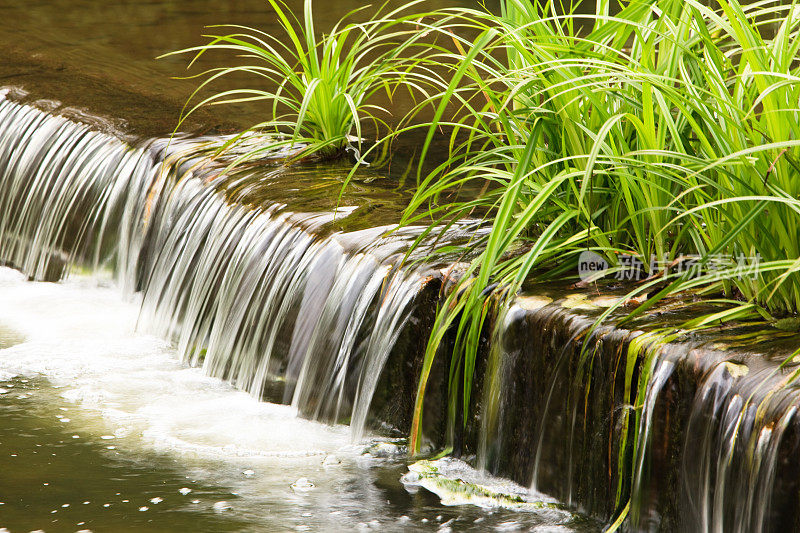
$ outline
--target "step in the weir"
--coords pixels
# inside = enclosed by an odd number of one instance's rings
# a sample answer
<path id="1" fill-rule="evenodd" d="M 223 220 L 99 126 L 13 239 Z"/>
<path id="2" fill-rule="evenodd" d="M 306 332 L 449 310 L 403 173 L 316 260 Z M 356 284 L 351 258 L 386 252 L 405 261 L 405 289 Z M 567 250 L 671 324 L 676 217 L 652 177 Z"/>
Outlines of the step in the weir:
<path id="1" fill-rule="evenodd" d="M 431 322 L 436 278 L 404 255 L 421 228 L 391 232 L 389 211 L 398 214 L 406 195 L 384 185 L 370 169 L 355 176 L 344 195 L 338 196 L 345 178 L 333 167 L 316 181 L 311 177 L 324 171 L 318 167 L 287 169 L 269 162 L 228 175 L 225 162 L 196 148 L 211 138 L 156 139 L 132 145 L 89 125 L 4 98 L 0 100 L 0 259 L 36 280 L 56 281 L 69 273 L 112 274 L 126 293 L 141 292 L 140 329 L 174 341 L 184 360 L 261 398 L 292 404 L 305 416 L 331 422 L 350 422 L 355 435 L 374 425 L 398 428 L 406 425 L 409 411 L 384 395 L 372 402 L 378 386 L 393 390 L 383 368 L 409 375 L 409 369 L 388 360 L 409 358 L 401 349 L 421 353 Z M 449 231 L 454 240 L 474 235 L 473 222 Z"/>
<path id="2" fill-rule="evenodd" d="M 465 430 L 455 432 L 455 450 L 490 472 L 530 486 L 606 521 L 631 500 L 628 525 L 632 530 L 707 531 L 710 524 L 721 524 L 724 531 L 786 531 L 800 528 L 800 418 L 796 415 L 800 402 L 800 357 L 792 357 L 800 345 L 800 335 L 763 323 L 737 323 L 718 326 L 663 342 L 665 332 L 673 333 L 682 321 L 701 312 L 678 301 L 668 302 L 628 329 L 614 327 L 614 318 L 595 328 L 595 318 L 619 296 L 567 289 L 537 286 L 534 293 L 523 295 L 497 317 L 491 335 L 487 334 L 477 366 L 470 418 Z M 428 437 L 441 440 L 446 405 L 441 400 L 428 402 L 429 416 Z M 440 371 L 429 387 L 429 394 L 444 395 L 448 377 Z"/>

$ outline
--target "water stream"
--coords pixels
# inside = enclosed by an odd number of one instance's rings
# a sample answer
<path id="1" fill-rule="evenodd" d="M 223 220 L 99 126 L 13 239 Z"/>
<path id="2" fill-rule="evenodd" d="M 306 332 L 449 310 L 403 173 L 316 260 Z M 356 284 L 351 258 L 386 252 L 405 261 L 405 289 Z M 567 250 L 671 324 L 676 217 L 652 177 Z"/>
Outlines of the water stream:
<path id="1" fill-rule="evenodd" d="M 558 527 L 581 530 L 596 526 L 561 510 L 518 513 L 460 505 L 446 508 L 431 492 L 405 487 L 399 482 L 407 464 L 401 446 L 385 442 L 372 454 L 371 404 L 385 365 L 400 335 L 419 335 L 407 326 L 418 295 L 432 278 L 423 271 L 398 266 L 414 229 L 385 238 L 386 226 L 347 232 L 330 231 L 329 224 L 358 210 L 347 206 L 303 212 L 273 201 L 243 203 L 230 200 L 230 179 L 194 149 L 205 140 L 149 141 L 134 147 L 85 125 L 4 99 L 0 101 L 0 258 L 12 269 L 0 267 L 0 323 L 18 336 L 0 354 L 3 471 L 7 481 L 0 485 L 0 526 L 13 530 L 86 528 L 175 530 L 180 529 L 243 530 L 462 529 Z M 237 178 L 255 183 L 266 175 Z M 454 228 L 453 237 L 473 228 Z"/>
<path id="2" fill-rule="evenodd" d="M 346 426 L 326 425 L 299 418 L 291 406 L 262 402 L 218 379 L 204 375 L 201 369 L 182 365 L 173 347 L 162 339 L 134 332 L 140 302 L 122 299 L 119 289 L 109 282 L 80 275 L 60 284 L 28 282 L 18 271 L 0 267 L 0 457 L 0 526 L 12 531 L 141 531 L 262 531 L 439 530 L 447 522 L 452 529 L 475 531 L 528 529 L 564 523 L 564 515 L 524 513 L 464 505 L 442 506 L 436 496 L 424 490 L 407 491 L 399 481 L 407 466 L 404 454 L 378 453 L 365 454 L 371 441 L 353 444 Z"/>

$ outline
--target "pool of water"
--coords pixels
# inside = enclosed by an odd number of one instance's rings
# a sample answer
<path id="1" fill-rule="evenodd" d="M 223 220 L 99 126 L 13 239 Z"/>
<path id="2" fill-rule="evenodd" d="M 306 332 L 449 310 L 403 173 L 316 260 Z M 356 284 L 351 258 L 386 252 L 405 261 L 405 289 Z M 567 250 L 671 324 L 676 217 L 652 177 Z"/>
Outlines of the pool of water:
<path id="1" fill-rule="evenodd" d="M 65 105 L 103 115 L 117 129 L 144 136 L 166 135 L 174 128 L 183 102 L 191 93 L 197 82 L 172 78 L 185 75 L 188 57 L 174 56 L 156 60 L 161 54 L 205 43 L 202 34 L 217 31 L 204 28 L 216 24 L 237 24 L 250 26 L 280 37 L 285 36 L 267 0 L 196 0 L 189 2 L 181 0 L 34 0 L 28 2 L 0 0 L 0 46 L 4 59 L 0 64 L 0 85 L 17 85 L 32 92 L 34 99 L 56 99 Z M 200 113 L 182 128 L 189 131 L 237 130 L 265 120 L 263 105 L 242 104 Z M 336 20 L 365 3 L 356 0 L 338 0 L 313 3 L 318 32 L 328 32 Z M 413 8 L 417 12 L 443 7 L 477 7 L 472 0 L 431 0 Z M 253 85 L 253 79 L 232 77 L 218 84 L 219 89 Z M 410 101 L 399 91 L 391 106 L 396 117 L 410 106 Z M 199 73 L 204 68 L 222 65 L 210 55 L 190 73 Z M 303 0 L 288 0 L 290 10 L 302 19 Z M 390 0 L 387 8 L 396 8 L 405 2 Z"/>
<path id="2" fill-rule="evenodd" d="M 122 299 L 118 290 L 107 281 L 80 277 L 60 284 L 27 282 L 18 272 L 0 267 L 0 437 L 0 527 L 10 531 L 111 531 L 132 530 L 165 531 L 328 531 L 369 530 L 397 531 L 500 530 L 596 530 L 592 523 L 563 511 L 520 512 L 463 505 L 444 506 L 436 495 L 420 488 L 403 486 L 399 478 L 408 471 L 405 455 L 365 453 L 378 437 L 353 443 L 346 426 L 329 426 L 297 418 L 291 407 L 261 402 L 178 361 L 172 348 L 162 340 L 134 333 L 139 303 Z"/>

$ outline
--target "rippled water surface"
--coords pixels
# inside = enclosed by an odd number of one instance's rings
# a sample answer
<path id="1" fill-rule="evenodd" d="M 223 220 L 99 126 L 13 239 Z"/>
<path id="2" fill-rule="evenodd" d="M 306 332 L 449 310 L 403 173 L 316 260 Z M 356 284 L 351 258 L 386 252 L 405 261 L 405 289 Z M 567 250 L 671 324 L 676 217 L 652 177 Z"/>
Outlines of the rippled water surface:
<path id="1" fill-rule="evenodd" d="M 222 31 L 205 27 L 217 24 L 238 24 L 253 27 L 281 38 L 285 36 L 267 0 L 34 0 L 28 1 L 0 0 L 0 48 L 4 58 L 0 65 L 0 85 L 22 86 L 37 98 L 45 98 L 107 117 L 119 129 L 147 136 L 165 135 L 174 128 L 182 104 L 196 86 L 197 80 L 175 80 L 174 76 L 185 76 L 188 57 L 174 56 L 155 60 L 163 54 L 205 43 L 204 34 Z M 262 104 L 231 106 L 198 115 L 197 120 L 186 123 L 184 130 L 206 130 L 211 127 L 242 128 L 264 120 L 266 111 Z M 319 33 L 330 31 L 335 21 L 355 9 L 364 7 L 366 3 L 356 0 L 314 1 L 314 15 Z M 477 6 L 473 0 L 430 0 L 413 8 L 418 12 L 444 7 Z M 259 86 L 259 81 L 248 77 L 230 77 L 216 86 L 220 89 L 245 86 Z M 190 74 L 231 62 L 231 55 L 203 59 Z M 391 106 L 396 115 L 411 106 L 400 93 Z M 303 0 L 288 0 L 287 7 L 302 19 Z M 387 7 L 397 8 L 406 2 L 391 0 Z"/>

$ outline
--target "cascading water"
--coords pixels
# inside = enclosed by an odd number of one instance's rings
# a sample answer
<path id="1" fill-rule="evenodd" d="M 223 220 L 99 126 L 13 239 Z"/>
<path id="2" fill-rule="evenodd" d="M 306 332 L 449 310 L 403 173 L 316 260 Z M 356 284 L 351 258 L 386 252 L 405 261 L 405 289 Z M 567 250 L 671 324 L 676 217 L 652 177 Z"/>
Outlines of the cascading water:
<path id="1" fill-rule="evenodd" d="M 800 391 L 791 383 L 795 378 L 767 368 L 751 369 L 741 364 L 723 362 L 711 369 L 695 397 L 691 417 L 688 424 L 681 471 L 682 503 L 685 509 L 684 524 L 687 528 L 712 531 L 753 532 L 796 529 L 796 523 L 786 522 L 785 517 L 793 516 L 790 510 L 797 503 L 792 499 L 787 500 L 786 495 L 794 492 L 784 485 L 779 492 L 783 501 L 773 502 L 778 470 L 783 468 L 782 478 L 796 479 L 796 474 L 785 471 L 794 468 L 786 459 L 796 453 L 796 435 L 784 440 L 787 430 L 795 421 L 800 400 Z"/>
<path id="2" fill-rule="evenodd" d="M 54 117 L 0 97 L 0 191 L 0 260 L 15 266 L 31 277 L 39 279 L 59 279 L 69 264 L 97 268 L 101 257 L 107 257 L 111 238 L 106 231 L 130 196 L 145 189 L 156 175 L 158 165 L 146 148 L 131 149 L 115 138 L 60 117 Z M 122 250 L 129 250 L 127 230 L 136 231 L 130 219 L 119 225 L 126 230 L 120 234 Z M 128 220 L 134 214 L 125 208 L 125 215 Z"/>
<path id="3" fill-rule="evenodd" d="M 796 421 L 800 395 L 796 384 L 798 360 L 779 365 L 792 346 L 777 346 L 772 355 L 756 354 L 745 357 L 716 349 L 721 336 L 681 343 L 663 343 L 659 336 L 602 327 L 592 333 L 592 321 L 569 312 L 567 301 L 554 294 L 555 303 L 544 297 L 521 297 L 497 316 L 484 382 L 478 457 L 479 466 L 583 506 L 588 511 L 609 516 L 630 498 L 629 528 L 636 530 L 725 531 L 779 531 L 797 528 L 796 498 L 800 491 L 795 458 L 800 444 Z M 548 332 L 538 339 L 533 332 Z"/>
<path id="4" fill-rule="evenodd" d="M 0 261 L 35 279 L 58 280 L 74 269 L 113 273 L 126 294 L 141 293 L 139 328 L 174 342 L 183 360 L 258 397 L 289 404 L 305 416 L 326 421 L 349 421 L 355 439 L 364 436 L 382 372 L 398 339 L 405 333 L 416 298 L 431 277 L 400 265 L 415 229 L 385 235 L 389 226 L 326 235 L 332 222 L 352 214 L 351 206 L 311 212 L 274 202 L 237 201 L 230 197 L 231 182 L 222 165 L 199 154 L 213 139 L 153 140 L 133 148 L 117 138 L 63 118 L 0 97 Z M 477 450 L 480 467 L 525 483 L 606 518 L 631 499 L 631 528 L 674 527 L 688 530 L 757 531 L 796 526 L 793 495 L 799 494 L 797 462 L 787 460 L 800 446 L 796 415 L 800 394 L 794 383 L 796 360 L 784 367 L 749 360 L 747 366 L 707 352 L 695 359 L 693 347 L 678 344 L 651 348 L 646 355 L 631 348 L 642 333 L 603 328 L 593 332 L 590 321 L 543 297 L 521 297 L 497 317 L 486 366 Z M 262 170 L 248 170 L 235 177 L 233 185 L 260 181 Z"/>
<path id="5" fill-rule="evenodd" d="M 411 270 L 398 268 L 406 242 L 402 238 L 380 239 L 388 227 L 317 238 L 314 231 L 337 217 L 347 216 L 350 207 L 315 213 L 294 213 L 281 204 L 251 206 L 230 202 L 216 185 L 223 177 L 220 167 L 196 155 L 198 141 L 152 141 L 137 148 L 80 124 L 4 99 L 0 100 L 0 258 L 35 279 L 59 279 L 71 268 L 112 268 L 125 291 L 143 291 L 139 328 L 174 341 L 184 360 L 255 395 L 289 403 L 307 416 L 332 422 L 353 417 L 355 434 L 363 434 L 371 400 L 382 368 L 405 324 L 424 279 Z"/>

